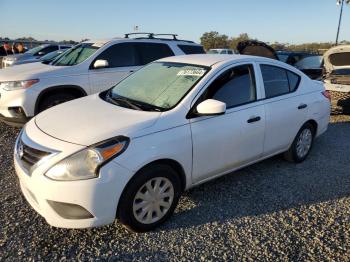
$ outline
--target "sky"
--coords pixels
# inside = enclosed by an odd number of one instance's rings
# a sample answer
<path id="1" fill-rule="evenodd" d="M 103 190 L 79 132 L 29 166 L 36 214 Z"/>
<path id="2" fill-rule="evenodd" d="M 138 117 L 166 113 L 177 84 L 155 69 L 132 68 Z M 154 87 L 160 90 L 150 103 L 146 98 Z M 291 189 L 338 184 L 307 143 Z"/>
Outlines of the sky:
<path id="1" fill-rule="evenodd" d="M 40 40 L 72 40 L 79 41 L 84 38 L 93 39 L 98 39 L 122 36 L 126 33 L 133 32 L 135 26 L 139 26 L 139 32 L 170 33 L 177 33 L 180 38 L 199 42 L 200 37 L 204 32 L 215 31 L 230 36 L 237 36 L 241 33 L 248 33 L 250 37 L 269 42 L 278 42 L 295 44 L 307 42 L 331 42 L 335 41 L 340 9 L 335 0 L 247 0 L 243 1 L 233 0 L 170 0 L 96 0 L 92 1 L 88 0 L 0 0 L 0 36 L 14 38 L 25 36 L 30 36 Z M 350 40 L 350 5 L 344 7 L 342 25 L 339 40 Z"/>

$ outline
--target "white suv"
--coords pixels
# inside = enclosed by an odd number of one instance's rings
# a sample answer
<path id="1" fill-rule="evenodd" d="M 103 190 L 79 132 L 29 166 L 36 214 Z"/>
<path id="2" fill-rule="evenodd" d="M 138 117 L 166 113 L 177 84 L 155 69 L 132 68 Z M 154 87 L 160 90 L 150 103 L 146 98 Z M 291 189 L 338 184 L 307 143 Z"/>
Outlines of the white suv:
<path id="1" fill-rule="evenodd" d="M 20 126 L 27 122 L 31 117 L 44 110 L 53 106 L 70 100 L 106 90 L 114 85 L 133 72 L 152 61 L 165 57 L 179 55 L 198 53 L 204 53 L 203 47 L 190 41 L 178 40 L 174 34 L 172 39 L 156 38 L 157 34 L 150 34 L 146 37 L 130 38 L 128 33 L 124 38 L 119 38 L 103 41 L 87 41 L 77 45 L 56 59 L 50 64 L 36 63 L 21 65 L 0 70 L 0 120 L 8 124 Z"/>

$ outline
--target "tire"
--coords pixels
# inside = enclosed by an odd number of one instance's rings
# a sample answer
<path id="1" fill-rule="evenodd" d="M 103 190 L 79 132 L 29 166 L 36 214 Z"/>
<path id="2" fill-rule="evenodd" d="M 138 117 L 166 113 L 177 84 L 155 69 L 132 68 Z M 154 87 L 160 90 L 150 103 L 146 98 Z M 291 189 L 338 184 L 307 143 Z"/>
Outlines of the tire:
<path id="1" fill-rule="evenodd" d="M 45 111 L 45 110 L 57 105 L 71 100 L 76 99 L 76 96 L 72 94 L 68 93 L 58 93 L 47 96 L 40 102 L 38 113 L 39 112 Z"/>
<path id="2" fill-rule="evenodd" d="M 152 230 L 167 220 L 173 213 L 176 207 L 181 194 L 181 182 L 177 173 L 172 168 L 167 165 L 161 164 L 152 165 L 141 170 L 131 180 L 126 187 L 120 199 L 117 216 L 119 217 L 120 222 L 130 230 L 136 232 L 144 232 Z M 164 190 L 163 193 L 166 197 L 161 197 L 158 195 L 150 195 L 149 192 L 155 192 L 155 188 L 160 188 L 160 191 Z M 151 189 L 147 188 L 147 184 Z M 167 206 L 163 206 L 166 202 Z M 148 200 L 146 196 L 150 197 Z"/>
<path id="3" fill-rule="evenodd" d="M 302 126 L 289 149 L 283 155 L 286 160 L 290 162 L 298 163 L 302 162 L 306 159 L 310 152 L 312 148 L 313 143 L 315 134 L 315 130 L 314 126 L 310 123 L 307 123 Z M 301 142 L 301 139 L 304 139 L 304 143 Z"/>

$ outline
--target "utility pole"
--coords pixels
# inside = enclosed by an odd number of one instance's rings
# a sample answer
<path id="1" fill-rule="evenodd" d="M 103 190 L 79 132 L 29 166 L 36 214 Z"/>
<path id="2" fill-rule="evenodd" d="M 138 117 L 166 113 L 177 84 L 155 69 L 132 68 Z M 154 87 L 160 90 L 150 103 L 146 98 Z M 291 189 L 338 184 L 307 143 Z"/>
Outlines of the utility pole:
<path id="1" fill-rule="evenodd" d="M 346 0 L 337 0 L 337 5 L 341 5 L 340 15 L 339 20 L 337 32 L 336 41 L 336 45 L 338 45 L 339 35 L 341 23 L 343 10 L 344 2 Z"/>
<path id="2" fill-rule="evenodd" d="M 338 45 L 339 36 L 342 19 L 342 15 L 343 13 L 344 1 L 346 4 L 350 4 L 350 0 L 337 0 L 337 5 L 340 5 L 341 7 L 340 13 L 338 26 L 336 40 L 336 45 Z"/>

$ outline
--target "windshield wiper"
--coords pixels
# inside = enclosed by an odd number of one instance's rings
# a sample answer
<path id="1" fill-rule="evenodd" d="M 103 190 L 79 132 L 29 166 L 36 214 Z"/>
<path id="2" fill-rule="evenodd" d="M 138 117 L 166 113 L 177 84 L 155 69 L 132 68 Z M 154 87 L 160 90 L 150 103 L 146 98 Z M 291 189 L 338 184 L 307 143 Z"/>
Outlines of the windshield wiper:
<path id="1" fill-rule="evenodd" d="M 138 106 L 136 105 L 126 98 L 120 96 L 116 97 L 113 97 L 111 94 L 111 92 L 108 92 L 106 96 L 108 102 L 111 102 L 116 105 L 125 107 L 125 104 L 127 108 L 128 108 L 139 110 L 143 110 Z"/>
<path id="2" fill-rule="evenodd" d="M 140 107 L 131 101 L 126 98 L 122 97 L 111 97 L 111 99 L 117 102 L 121 102 L 126 104 L 130 108 L 138 110 L 142 110 L 141 107 Z"/>
<path id="3" fill-rule="evenodd" d="M 119 96 L 113 96 L 111 93 L 111 91 L 109 91 L 106 96 L 108 100 L 113 102 L 113 103 L 118 105 L 121 106 L 123 104 L 132 109 L 134 109 L 142 111 L 155 111 L 159 112 L 163 111 L 163 109 L 159 107 L 149 104 L 140 101 L 136 101 L 125 97 Z"/>

